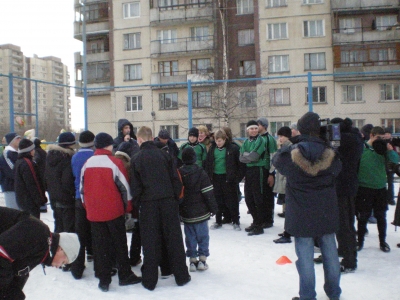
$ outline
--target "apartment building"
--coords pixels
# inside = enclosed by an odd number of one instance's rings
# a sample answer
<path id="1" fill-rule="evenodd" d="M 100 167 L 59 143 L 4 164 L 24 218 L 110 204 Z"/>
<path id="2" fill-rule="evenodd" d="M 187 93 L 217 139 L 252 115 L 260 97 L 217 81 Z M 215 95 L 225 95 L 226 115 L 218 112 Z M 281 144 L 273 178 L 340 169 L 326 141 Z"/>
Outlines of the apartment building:
<path id="1" fill-rule="evenodd" d="M 155 134 L 162 128 L 168 129 L 173 138 L 186 139 L 188 127 L 188 89 L 185 82 L 191 80 L 192 116 L 194 125 L 205 124 L 212 130 L 228 123 L 237 137 L 245 135 L 245 123 L 250 119 L 265 115 L 271 122 L 270 130 L 274 135 L 278 128 L 295 121 L 309 109 L 307 75 L 309 71 L 314 75 L 312 84 L 313 109 L 323 117 L 353 117 L 357 126 L 370 123 L 388 126 L 394 124 L 393 131 L 399 132 L 396 115 L 400 113 L 398 94 L 398 76 L 393 74 L 384 77 L 370 74 L 382 70 L 398 70 L 398 33 L 395 26 L 399 15 L 399 2 L 394 0 L 331 1 L 327 0 L 220 0 L 86 0 L 84 8 L 80 0 L 75 0 L 75 38 L 83 40 L 83 11 L 85 11 L 88 112 L 89 128 L 95 132 L 104 131 L 117 134 L 117 119 L 125 118 L 131 121 L 136 128 L 145 125 L 152 127 Z M 358 44 L 361 48 L 368 44 L 380 46 L 387 50 L 373 50 L 367 61 L 355 62 L 357 56 L 352 49 Z M 77 52 L 75 58 L 77 79 L 76 85 L 82 88 L 83 56 Z M 212 79 L 230 79 L 226 85 L 220 82 L 203 82 Z M 356 72 L 366 74 L 343 77 L 343 73 Z M 347 20 L 349 16 L 361 16 L 359 20 Z M 246 81 L 265 76 L 268 80 Z M 83 95 L 83 89 L 76 89 L 77 95 Z"/>

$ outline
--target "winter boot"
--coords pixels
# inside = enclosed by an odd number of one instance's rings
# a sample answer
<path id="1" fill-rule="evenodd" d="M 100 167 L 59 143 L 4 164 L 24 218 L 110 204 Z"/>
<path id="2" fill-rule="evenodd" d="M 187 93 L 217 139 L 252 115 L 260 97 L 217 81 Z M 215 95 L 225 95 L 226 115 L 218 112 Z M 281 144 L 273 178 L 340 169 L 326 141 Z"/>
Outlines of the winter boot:
<path id="1" fill-rule="evenodd" d="M 263 230 L 262 226 L 255 226 L 253 230 L 254 231 L 249 232 L 248 235 L 249 236 L 264 234 L 264 230 Z"/>
<path id="2" fill-rule="evenodd" d="M 195 272 L 197 269 L 198 263 L 199 263 L 196 257 L 191 257 L 189 261 L 190 265 L 189 270 L 191 272 Z"/>
<path id="3" fill-rule="evenodd" d="M 215 223 L 211 225 L 210 228 L 211 229 L 213 230 L 222 228 L 222 224 L 216 223 Z"/>
<path id="4" fill-rule="evenodd" d="M 206 256 L 201 255 L 199 258 L 199 261 L 197 266 L 197 270 L 202 271 L 204 271 L 208 269 L 208 264 L 206 262 L 206 258 L 207 260 Z"/>
<path id="5" fill-rule="evenodd" d="M 233 224 L 233 229 L 236 231 L 241 231 L 241 229 L 240 224 L 236 223 Z"/>

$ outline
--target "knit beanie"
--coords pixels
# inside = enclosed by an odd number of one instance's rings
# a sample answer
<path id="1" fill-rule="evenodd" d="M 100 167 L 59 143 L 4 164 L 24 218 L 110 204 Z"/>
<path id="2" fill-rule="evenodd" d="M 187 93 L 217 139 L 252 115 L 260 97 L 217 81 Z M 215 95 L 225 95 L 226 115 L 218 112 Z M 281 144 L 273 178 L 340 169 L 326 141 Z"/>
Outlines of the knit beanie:
<path id="1" fill-rule="evenodd" d="M 18 153 L 26 153 L 31 151 L 35 149 L 35 146 L 32 141 L 26 138 L 22 138 L 20 142 L 18 148 Z"/>
<path id="2" fill-rule="evenodd" d="M 158 134 L 158 137 L 162 139 L 169 139 L 170 137 L 170 136 L 169 132 L 165 129 L 161 129 Z"/>
<path id="3" fill-rule="evenodd" d="M 194 136 L 198 138 L 199 134 L 199 130 L 197 128 L 193 127 L 191 128 L 190 129 L 188 135 L 189 136 Z"/>
<path id="4" fill-rule="evenodd" d="M 349 118 L 345 118 L 344 120 L 341 118 L 337 118 L 339 117 L 331 119 L 331 123 L 334 124 L 340 124 L 340 131 L 343 132 L 351 132 L 352 126 L 352 120 Z"/>
<path id="5" fill-rule="evenodd" d="M 187 165 L 196 163 L 197 158 L 194 149 L 191 147 L 185 147 L 182 153 L 182 160 L 184 164 L 188 164 Z"/>
<path id="6" fill-rule="evenodd" d="M 123 155 L 127 155 L 129 159 L 132 157 L 133 153 L 133 148 L 134 148 L 132 143 L 128 142 L 122 142 L 118 147 L 116 152 L 115 155 L 121 154 Z"/>
<path id="7" fill-rule="evenodd" d="M 258 121 L 252 120 L 251 120 L 247 122 L 246 126 L 246 130 L 250 128 L 248 127 L 256 126 L 258 127 L 259 126 L 257 122 Z"/>
<path id="8" fill-rule="evenodd" d="M 59 233 L 59 246 L 62 248 L 68 259 L 68 263 L 70 264 L 75 261 L 79 253 L 80 247 L 80 243 L 78 237 L 76 233 L 72 233 L 63 232 Z"/>
<path id="9" fill-rule="evenodd" d="M 267 118 L 261 117 L 257 119 L 256 122 L 260 125 L 261 125 L 266 128 L 268 128 L 269 122 Z"/>
<path id="10" fill-rule="evenodd" d="M 107 133 L 101 132 L 95 136 L 94 143 L 95 147 L 98 149 L 102 149 L 114 144 L 113 138 Z"/>
<path id="11" fill-rule="evenodd" d="M 40 147 L 41 143 L 40 139 L 37 137 L 33 137 L 33 139 L 32 140 L 35 146 L 36 147 Z"/>
<path id="12" fill-rule="evenodd" d="M 95 136 L 92 132 L 87 130 L 80 133 L 79 139 L 79 143 L 80 147 L 87 148 L 92 147 L 94 144 L 94 140 Z"/>
<path id="13" fill-rule="evenodd" d="M 58 145 L 62 147 L 67 147 L 75 144 L 75 136 L 70 132 L 64 132 L 60 134 L 58 138 Z"/>
<path id="14" fill-rule="evenodd" d="M 288 138 L 291 138 L 292 133 L 290 128 L 286 126 L 281 127 L 278 131 L 277 134 L 277 135 L 284 136 Z"/>
<path id="15" fill-rule="evenodd" d="M 292 123 L 290 126 L 290 128 L 295 130 L 298 131 L 297 123 Z"/>
<path id="16" fill-rule="evenodd" d="M 320 131 L 320 119 L 319 115 L 313 112 L 308 112 L 302 116 L 298 121 L 297 124 L 298 130 L 299 130 L 301 134 L 310 135 L 319 135 Z"/>
<path id="17" fill-rule="evenodd" d="M 13 132 L 14 133 L 9 133 L 5 135 L 6 142 L 8 145 L 16 138 L 20 138 L 20 137 L 17 133 Z"/>

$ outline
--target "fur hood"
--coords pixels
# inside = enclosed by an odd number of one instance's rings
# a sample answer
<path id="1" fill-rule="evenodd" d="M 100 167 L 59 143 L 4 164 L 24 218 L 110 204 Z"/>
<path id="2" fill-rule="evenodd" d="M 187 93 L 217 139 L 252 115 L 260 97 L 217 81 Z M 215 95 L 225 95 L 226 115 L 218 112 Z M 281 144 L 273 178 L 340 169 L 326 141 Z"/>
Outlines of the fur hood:
<path id="1" fill-rule="evenodd" d="M 58 145 L 53 144 L 49 144 L 47 148 L 48 154 L 46 160 L 49 165 L 53 167 L 57 165 L 62 161 L 68 157 L 69 161 L 74 154 L 75 153 L 73 149 L 68 148 L 64 148 Z"/>
<path id="2" fill-rule="evenodd" d="M 65 148 L 55 144 L 49 144 L 47 147 L 47 152 L 54 151 L 59 151 L 71 156 L 74 155 L 75 151 L 73 149 L 69 148 Z"/>
<path id="3" fill-rule="evenodd" d="M 323 151 L 321 156 L 313 162 L 305 158 L 299 148 L 296 148 L 291 151 L 291 157 L 293 162 L 298 166 L 306 173 L 312 176 L 316 176 L 319 172 L 328 169 L 331 165 L 335 157 L 335 152 L 331 148 L 327 148 Z"/>

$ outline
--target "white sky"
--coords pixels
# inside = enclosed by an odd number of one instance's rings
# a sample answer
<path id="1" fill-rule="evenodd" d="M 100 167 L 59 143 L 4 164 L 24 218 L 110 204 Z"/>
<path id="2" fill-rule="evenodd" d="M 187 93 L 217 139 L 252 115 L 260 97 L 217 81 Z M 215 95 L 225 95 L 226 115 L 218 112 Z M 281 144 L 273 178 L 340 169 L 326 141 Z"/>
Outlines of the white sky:
<path id="1" fill-rule="evenodd" d="M 73 38 L 74 6 L 74 0 L 0 0 L 0 44 L 13 44 L 21 47 L 21 50 L 25 56 L 31 57 L 36 53 L 39 57 L 48 56 L 53 56 L 61 58 L 62 62 L 68 66 L 68 70 L 70 74 L 70 85 L 74 85 L 75 81 L 74 64 L 74 52 L 82 51 L 82 43 Z M 74 90 L 71 90 L 72 122 L 72 129 L 84 128 L 83 115 L 83 99 L 74 97 Z"/>

